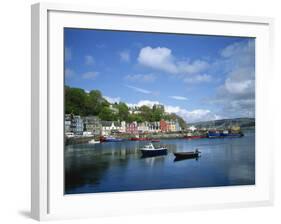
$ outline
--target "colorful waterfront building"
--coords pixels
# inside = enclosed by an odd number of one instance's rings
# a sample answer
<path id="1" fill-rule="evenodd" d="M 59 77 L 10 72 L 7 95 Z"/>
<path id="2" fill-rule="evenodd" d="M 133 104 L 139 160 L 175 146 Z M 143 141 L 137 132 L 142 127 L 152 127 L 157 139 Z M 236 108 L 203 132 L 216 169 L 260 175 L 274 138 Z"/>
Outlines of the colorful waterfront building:
<path id="1" fill-rule="evenodd" d="M 142 122 L 138 124 L 138 132 L 141 133 L 145 133 L 149 131 L 149 127 L 148 123 L 150 122 L 144 121 L 146 122 Z"/>
<path id="2" fill-rule="evenodd" d="M 95 116 L 88 116 L 84 117 L 84 131 L 87 132 L 91 133 L 93 135 L 100 135 L 101 133 L 102 126 L 101 123 L 101 119 L 100 121 L 99 117 Z"/>
<path id="3" fill-rule="evenodd" d="M 161 119 L 160 122 L 160 128 L 161 132 L 168 132 L 169 130 L 168 124 L 165 120 Z"/>
<path id="4" fill-rule="evenodd" d="M 149 122 L 148 125 L 148 132 L 155 133 L 157 133 L 161 131 L 160 126 L 160 122 L 158 121 L 154 121 L 156 122 Z"/>
<path id="5" fill-rule="evenodd" d="M 181 127 L 177 119 L 175 122 L 176 133 L 177 132 L 178 132 L 182 131 Z"/>
<path id="6" fill-rule="evenodd" d="M 138 126 L 136 121 L 132 122 L 126 125 L 126 133 L 133 134 L 138 134 Z"/>
<path id="7" fill-rule="evenodd" d="M 197 128 L 193 125 L 189 127 L 188 130 L 192 131 L 192 132 L 197 130 Z"/>
<path id="8" fill-rule="evenodd" d="M 71 115 L 71 132 L 72 132 L 76 135 L 83 135 L 84 126 L 83 121 L 83 119 L 78 115 Z"/>
<path id="9" fill-rule="evenodd" d="M 117 121 L 101 121 L 101 125 L 102 127 L 101 131 L 101 135 L 107 136 L 112 134 L 113 133 L 119 133 L 121 129 L 121 123 Z"/>
<path id="10" fill-rule="evenodd" d="M 72 118 L 71 119 L 71 114 L 65 114 L 65 119 L 64 123 L 65 129 L 65 133 L 69 133 L 72 132 L 71 126 L 71 122 Z"/>
<path id="11" fill-rule="evenodd" d="M 121 121 L 121 126 L 120 131 L 121 133 L 125 133 L 126 131 L 126 122 L 125 121 Z"/>
<path id="12" fill-rule="evenodd" d="M 176 132 L 176 126 L 174 121 L 173 120 L 171 121 L 167 121 L 167 126 L 168 132 Z"/>

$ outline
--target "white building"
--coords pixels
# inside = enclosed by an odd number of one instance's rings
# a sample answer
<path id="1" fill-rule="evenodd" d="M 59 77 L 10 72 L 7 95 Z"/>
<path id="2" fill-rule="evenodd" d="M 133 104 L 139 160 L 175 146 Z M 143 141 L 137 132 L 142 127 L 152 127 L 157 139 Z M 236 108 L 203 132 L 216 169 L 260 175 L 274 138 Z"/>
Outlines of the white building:
<path id="1" fill-rule="evenodd" d="M 102 127 L 102 133 L 100 133 L 104 136 L 107 136 L 112 134 L 114 132 L 121 132 L 122 129 L 121 124 L 120 122 L 106 121 L 101 121 Z"/>
<path id="2" fill-rule="evenodd" d="M 193 125 L 189 127 L 188 130 L 193 131 L 197 130 L 197 128 Z"/>

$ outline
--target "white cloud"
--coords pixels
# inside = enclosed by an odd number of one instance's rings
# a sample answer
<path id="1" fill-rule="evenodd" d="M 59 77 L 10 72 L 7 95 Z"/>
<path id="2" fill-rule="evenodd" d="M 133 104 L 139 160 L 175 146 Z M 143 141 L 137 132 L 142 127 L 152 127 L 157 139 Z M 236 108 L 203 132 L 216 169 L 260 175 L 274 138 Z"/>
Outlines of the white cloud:
<path id="1" fill-rule="evenodd" d="M 125 103 L 130 107 L 140 107 L 145 105 L 151 108 L 156 104 L 156 105 L 161 103 L 159 101 L 143 100 L 142 100 L 140 101 L 139 102 L 135 104 L 131 103 Z"/>
<path id="2" fill-rule="evenodd" d="M 236 82 L 228 78 L 225 82 L 225 88 L 229 93 L 234 94 L 238 94 L 250 91 L 253 89 L 254 85 L 254 81 L 252 80 L 247 80 Z"/>
<path id="3" fill-rule="evenodd" d="M 119 103 L 121 99 L 120 97 L 115 97 L 103 96 L 108 102 L 113 104 L 114 103 Z"/>
<path id="4" fill-rule="evenodd" d="M 168 48 L 162 47 L 152 48 L 148 46 L 141 49 L 138 58 L 138 62 L 143 65 L 149 67 L 160 70 L 170 73 L 174 73 L 173 74 L 177 73 L 177 68 L 175 64 L 174 63 L 174 59 L 172 55 L 172 51 Z"/>
<path id="5" fill-rule="evenodd" d="M 209 110 L 203 109 L 187 110 L 182 108 L 178 106 L 175 106 L 165 105 L 165 111 L 167 111 L 169 113 L 174 113 L 180 116 L 188 123 L 190 123 L 202 121 L 207 121 L 220 119 L 220 116 L 214 113 Z"/>
<path id="6" fill-rule="evenodd" d="M 91 72 L 87 72 L 83 74 L 82 73 L 82 78 L 85 79 L 95 80 L 97 77 L 99 73 L 94 71 L 89 71 Z"/>
<path id="7" fill-rule="evenodd" d="M 221 118 L 220 116 L 214 113 L 209 110 L 203 109 L 190 110 L 190 111 L 185 109 L 178 106 L 174 106 L 168 105 L 163 104 L 158 101 L 144 100 L 142 100 L 137 103 L 133 104 L 132 103 L 128 103 L 126 104 L 130 107 L 140 107 L 144 105 L 149 106 L 151 109 L 154 104 L 160 104 L 164 105 L 165 109 L 166 112 L 170 113 L 174 113 L 182 117 L 187 123 L 191 123 L 195 122 L 202 121 L 216 120 Z"/>
<path id="8" fill-rule="evenodd" d="M 184 79 L 185 84 L 186 83 L 190 83 L 193 84 L 205 82 L 211 82 L 212 80 L 212 76 L 205 74 L 201 75 L 196 75 L 190 76 Z"/>
<path id="9" fill-rule="evenodd" d="M 88 65 L 93 65 L 95 62 L 94 57 L 90 55 L 86 55 L 85 58 L 85 64 Z"/>
<path id="10" fill-rule="evenodd" d="M 152 92 L 148 90 L 144 89 L 129 85 L 124 85 L 127 87 L 137 92 L 139 92 L 145 94 L 151 94 Z"/>
<path id="11" fill-rule="evenodd" d="M 236 57 L 234 56 L 243 57 L 244 55 L 245 54 L 250 54 L 250 57 L 252 53 L 254 53 L 255 46 L 255 42 L 252 40 L 253 41 L 241 42 L 237 42 L 227 46 L 220 52 L 222 57 L 227 58 Z"/>
<path id="12" fill-rule="evenodd" d="M 72 58 L 72 53 L 71 48 L 67 47 L 65 47 L 65 53 L 64 51 L 65 55 L 65 61 L 70 61 Z"/>
<path id="13" fill-rule="evenodd" d="M 139 53 L 138 60 L 139 63 L 144 66 L 152 68 L 158 70 L 173 74 L 176 74 L 187 75 L 200 73 L 208 68 L 209 66 L 208 62 L 201 60 L 196 60 L 192 61 L 188 60 L 179 60 L 172 54 L 172 50 L 168 48 L 164 47 L 150 48 L 152 47 L 149 46 L 142 48 Z"/>
<path id="14" fill-rule="evenodd" d="M 177 100 L 187 100 L 187 98 L 183 96 L 168 96 L 171 98 Z"/>
<path id="15" fill-rule="evenodd" d="M 119 52 L 120 60 L 125 62 L 129 62 L 130 60 L 130 51 L 126 50 L 122 50 L 124 51 Z"/>
<path id="16" fill-rule="evenodd" d="M 156 77 L 154 74 L 131 74 L 133 75 L 129 75 L 125 76 L 125 79 L 132 82 L 151 82 L 155 81 Z"/>
<path id="17" fill-rule="evenodd" d="M 219 63 L 220 66 L 225 66 L 227 71 L 226 78 L 223 84 L 218 87 L 217 94 L 213 102 L 222 105 L 224 114 L 235 115 L 236 117 L 243 116 L 255 116 L 255 44 L 253 39 L 249 41 L 238 42 L 228 46 L 221 51 L 221 55 L 223 59 Z"/>
<path id="18" fill-rule="evenodd" d="M 180 61 L 177 63 L 179 72 L 180 72 L 188 74 L 195 74 L 200 73 L 200 72 L 205 70 L 209 67 L 209 63 L 205 62 L 207 61 L 199 60 L 195 60 L 192 62 L 191 62 L 188 60 L 184 61 Z"/>

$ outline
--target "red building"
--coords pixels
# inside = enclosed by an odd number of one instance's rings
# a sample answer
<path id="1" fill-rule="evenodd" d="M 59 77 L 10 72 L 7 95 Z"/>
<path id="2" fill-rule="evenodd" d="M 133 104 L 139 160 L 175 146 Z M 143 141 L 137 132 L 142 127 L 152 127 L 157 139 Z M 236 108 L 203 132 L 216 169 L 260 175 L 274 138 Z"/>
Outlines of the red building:
<path id="1" fill-rule="evenodd" d="M 134 122 L 127 124 L 126 129 L 126 133 L 134 134 L 138 134 L 138 131 L 137 122 Z"/>
<path id="2" fill-rule="evenodd" d="M 168 128 L 168 124 L 165 120 L 161 119 L 160 122 L 160 128 L 161 132 L 167 132 L 169 127 Z"/>

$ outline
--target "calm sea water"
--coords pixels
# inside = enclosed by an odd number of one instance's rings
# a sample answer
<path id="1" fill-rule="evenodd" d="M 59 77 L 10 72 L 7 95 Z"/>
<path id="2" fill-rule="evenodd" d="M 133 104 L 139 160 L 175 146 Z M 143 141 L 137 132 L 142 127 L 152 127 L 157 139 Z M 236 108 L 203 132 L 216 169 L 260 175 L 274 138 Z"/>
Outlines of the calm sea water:
<path id="1" fill-rule="evenodd" d="M 65 194 L 105 192 L 165 189 L 180 188 L 203 187 L 222 186 L 245 185 L 251 185 L 255 184 L 255 136 L 254 131 L 244 131 L 245 136 L 241 138 L 207 139 L 196 139 L 192 140 L 180 139 L 163 140 L 155 145 L 159 144 L 167 146 L 169 151 L 166 156 L 162 156 L 146 158 L 141 158 L 141 154 L 138 149 L 142 147 L 148 142 L 140 141 L 129 141 L 113 143 L 105 143 L 92 145 L 88 144 L 66 146 L 65 153 Z M 194 148 L 198 148 L 202 153 L 200 158 L 174 161 L 174 157 L 173 152 L 194 150 Z"/>

